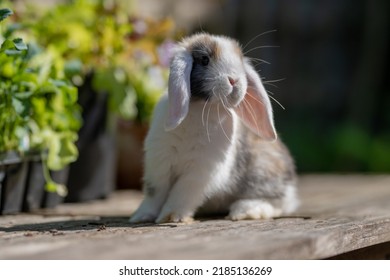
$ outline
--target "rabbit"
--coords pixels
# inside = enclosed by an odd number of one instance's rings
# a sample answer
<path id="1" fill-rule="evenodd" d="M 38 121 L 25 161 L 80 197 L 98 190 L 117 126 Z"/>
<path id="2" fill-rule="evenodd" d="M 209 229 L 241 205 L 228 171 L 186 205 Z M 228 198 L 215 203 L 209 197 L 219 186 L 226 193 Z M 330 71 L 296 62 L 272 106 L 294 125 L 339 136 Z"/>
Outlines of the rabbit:
<path id="1" fill-rule="evenodd" d="M 192 222 L 195 214 L 228 214 L 227 218 L 232 220 L 255 219 L 266 219 L 290 213 L 298 206 L 298 198 L 296 192 L 296 176 L 294 162 L 284 144 L 278 138 L 274 127 L 273 114 L 269 98 L 258 74 L 252 65 L 249 58 L 245 57 L 238 42 L 228 37 L 201 33 L 184 38 L 178 46 L 171 60 L 167 94 L 162 97 L 155 107 L 149 130 L 144 145 L 145 152 L 143 186 L 144 200 L 130 219 L 130 223 Z"/>

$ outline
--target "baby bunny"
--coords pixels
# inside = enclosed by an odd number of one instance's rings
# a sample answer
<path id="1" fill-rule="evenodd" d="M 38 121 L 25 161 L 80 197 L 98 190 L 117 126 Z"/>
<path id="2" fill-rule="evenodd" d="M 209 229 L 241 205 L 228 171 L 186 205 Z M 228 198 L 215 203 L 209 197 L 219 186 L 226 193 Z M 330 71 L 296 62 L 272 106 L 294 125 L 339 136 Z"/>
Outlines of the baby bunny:
<path id="1" fill-rule="evenodd" d="M 237 42 L 227 37 L 210 35 L 202 33 L 185 38 L 180 44 L 171 62 L 168 91 L 168 95 L 163 96 L 156 106 L 150 128 L 145 142 L 144 177 L 144 200 L 129 221 L 133 223 L 148 222 L 190 222 L 196 213 L 212 214 L 217 213 L 228 213 L 228 218 L 232 220 L 271 218 L 292 212 L 297 206 L 295 166 L 286 147 L 278 140 L 274 125 L 271 104 L 260 78 L 248 58 L 244 57 L 240 47 Z"/>

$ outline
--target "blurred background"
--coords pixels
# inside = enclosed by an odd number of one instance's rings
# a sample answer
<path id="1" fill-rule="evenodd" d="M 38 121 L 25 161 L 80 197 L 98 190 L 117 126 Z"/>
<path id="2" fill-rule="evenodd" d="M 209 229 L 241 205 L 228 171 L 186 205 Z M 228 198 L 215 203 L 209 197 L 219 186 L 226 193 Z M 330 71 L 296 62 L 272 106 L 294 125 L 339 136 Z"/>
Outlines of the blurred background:
<path id="1" fill-rule="evenodd" d="M 177 25 L 190 33 L 201 31 L 232 36 L 246 46 L 247 55 L 267 61 L 257 67 L 265 81 L 269 80 L 274 83 L 265 85 L 270 94 L 280 102 L 287 110 L 282 110 L 278 104 L 273 103 L 278 131 L 291 150 L 295 158 L 299 172 L 390 172 L 390 70 L 389 66 L 390 8 L 389 1 L 383 0 L 342 0 L 313 1 L 307 0 L 258 0 L 170 1 L 138 0 L 137 5 L 141 15 L 154 18 L 172 17 Z M 254 49 L 259 46 L 278 46 L 275 48 L 264 48 Z M 273 31 L 265 35 L 257 36 L 268 31 Z"/>
<path id="2" fill-rule="evenodd" d="M 270 95 L 283 105 L 272 101 L 277 129 L 294 156 L 299 173 L 327 172 L 348 173 L 356 172 L 373 173 L 390 173 L 390 126 L 389 49 L 390 5 L 388 0 L 326 0 L 197 0 L 139 0 L 117 1 L 113 0 L 35 1 L 1 1 L 1 8 L 10 6 L 15 12 L 4 28 L 6 37 L 13 35 L 23 38 L 31 47 L 35 44 L 55 53 L 56 65 L 62 65 L 63 77 L 78 89 L 83 122 L 76 145 L 79 151 L 78 160 L 70 166 L 69 188 L 78 190 L 83 186 L 103 182 L 125 188 L 138 188 L 142 170 L 142 144 L 153 107 L 166 87 L 170 51 L 175 41 L 186 35 L 202 31 L 230 36 L 237 39 L 243 47 L 246 55 L 263 61 L 256 66 Z M 107 191 L 86 195 L 86 199 L 106 196 Z M 80 200 L 70 192 L 70 201 Z M 97 103 L 100 109 L 92 109 Z M 89 165 L 90 171 L 83 170 Z"/>
<path id="3" fill-rule="evenodd" d="M 312 1 L 308 0 L 263 0 L 165 1 L 139 0 L 138 5 L 142 14 L 156 18 L 167 16 L 173 17 L 177 25 L 183 27 L 190 33 L 202 30 L 213 33 L 231 36 L 239 40 L 251 57 L 260 58 L 268 62 L 260 64 L 257 68 L 266 82 L 265 87 L 287 110 L 282 110 L 278 104 L 273 103 L 277 128 L 282 138 L 290 148 L 295 158 L 299 172 L 390 172 L 390 113 L 389 64 L 390 8 L 389 1 L 347 0 Z M 275 48 L 255 48 L 259 46 L 278 46 Z M 257 35 L 273 30 L 277 31 L 257 37 Z M 268 80 L 276 82 L 267 85 Z M 255 38 L 250 44 L 245 45 Z"/>

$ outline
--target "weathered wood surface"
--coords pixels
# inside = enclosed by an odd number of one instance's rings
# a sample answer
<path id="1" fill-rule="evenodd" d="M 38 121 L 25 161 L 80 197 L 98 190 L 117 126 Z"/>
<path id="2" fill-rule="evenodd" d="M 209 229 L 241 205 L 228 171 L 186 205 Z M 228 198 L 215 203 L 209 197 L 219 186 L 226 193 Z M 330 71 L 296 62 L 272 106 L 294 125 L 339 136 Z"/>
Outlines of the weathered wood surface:
<path id="1" fill-rule="evenodd" d="M 311 176 L 300 177 L 301 207 L 294 215 L 273 220 L 232 222 L 221 218 L 203 219 L 192 224 L 132 225 L 127 223 L 129 214 L 137 207 L 141 198 L 140 193 L 131 191 L 117 192 L 109 200 L 78 204 L 67 204 L 54 209 L 31 214 L 23 214 L 0 217 L 0 259 L 311 259 L 326 258 L 354 250 L 390 241 L 390 176 Z"/>

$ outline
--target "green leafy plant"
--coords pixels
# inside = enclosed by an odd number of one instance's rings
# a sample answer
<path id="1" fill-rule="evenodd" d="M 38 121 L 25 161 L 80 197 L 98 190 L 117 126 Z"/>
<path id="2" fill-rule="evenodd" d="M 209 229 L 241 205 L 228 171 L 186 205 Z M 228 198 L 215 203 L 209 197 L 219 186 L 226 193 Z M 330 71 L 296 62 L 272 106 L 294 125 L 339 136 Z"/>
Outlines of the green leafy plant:
<path id="1" fill-rule="evenodd" d="M 141 122 L 148 122 L 152 109 L 166 87 L 167 75 L 167 64 L 163 61 L 165 56 L 169 55 L 169 38 L 174 36 L 174 29 L 173 22 L 169 19 L 161 21 L 149 21 L 130 16 L 132 9 L 131 1 L 82 0 L 64 1 L 50 9 L 44 10 L 40 7 L 32 5 L 21 15 L 23 23 L 18 32 L 27 32 L 31 38 L 38 38 L 43 45 L 56 50 L 64 60 L 65 74 L 77 87 L 84 83 L 86 75 L 93 73 L 92 86 L 97 92 L 106 91 L 109 95 L 109 106 L 111 110 L 126 119 L 134 119 Z"/>
<path id="2" fill-rule="evenodd" d="M 33 43 L 27 45 L 21 38 L 13 38 L 9 27 L 0 36 L 0 132 L 0 153 L 14 150 L 19 152 L 22 156 L 31 153 L 41 153 L 44 162 L 47 185 L 47 189 L 65 194 L 65 188 L 55 183 L 50 177 L 49 170 L 60 170 L 78 157 L 78 151 L 75 145 L 77 138 L 77 132 L 81 124 L 80 108 L 77 103 L 78 91 L 65 77 L 62 58 L 52 49 L 44 49 Z M 10 9 L 0 9 L 0 16 L 1 21 L 13 13 Z"/>
<path id="3" fill-rule="evenodd" d="M 11 10 L 7 8 L 3 9 L 1 9 L 0 12 L 0 22 L 2 21 L 9 16 L 13 14 L 12 10 Z"/>

